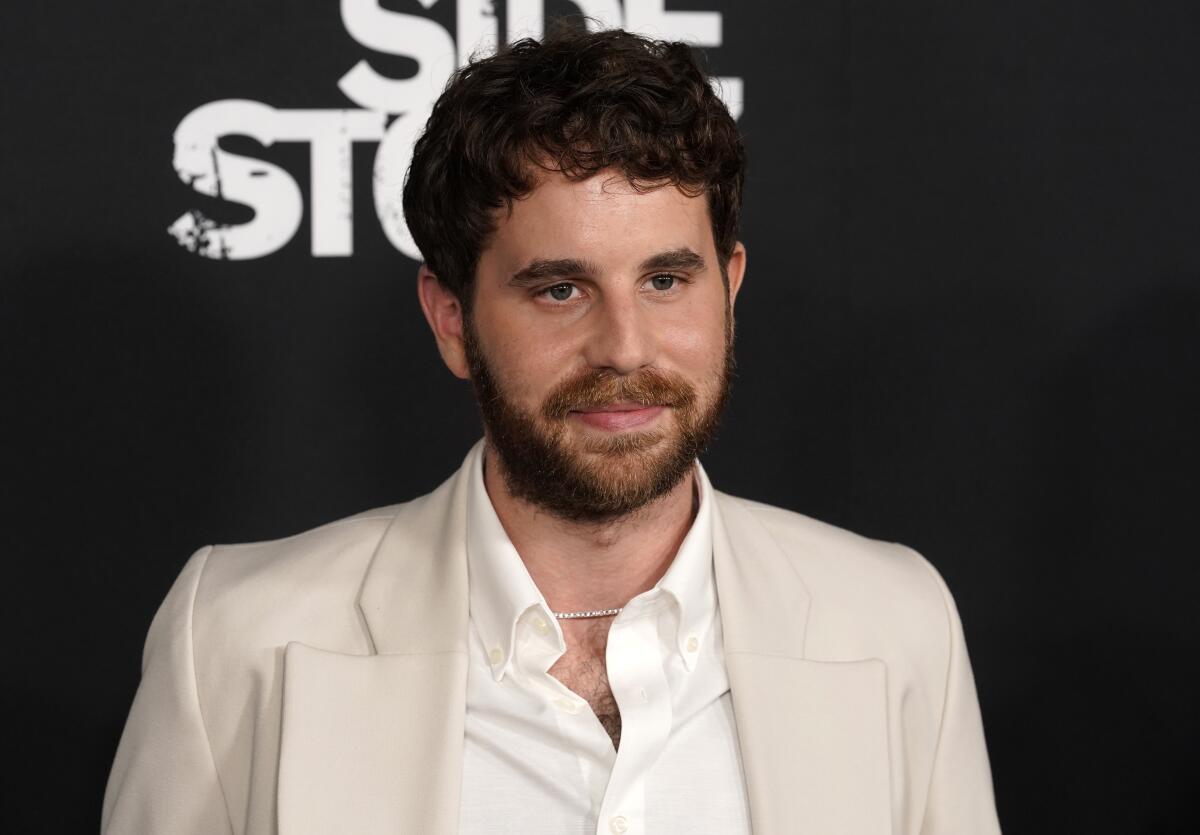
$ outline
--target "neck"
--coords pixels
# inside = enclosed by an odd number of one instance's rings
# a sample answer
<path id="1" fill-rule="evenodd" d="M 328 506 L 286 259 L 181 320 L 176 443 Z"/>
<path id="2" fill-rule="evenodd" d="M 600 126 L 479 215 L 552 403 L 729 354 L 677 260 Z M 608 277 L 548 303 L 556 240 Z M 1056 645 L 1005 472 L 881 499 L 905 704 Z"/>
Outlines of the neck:
<path id="1" fill-rule="evenodd" d="M 564 520 L 508 493 L 501 463 L 489 446 L 485 446 L 484 484 L 501 523 L 533 579 L 553 612 L 564 612 L 623 607 L 633 597 L 653 587 L 666 572 L 692 524 L 697 506 L 694 470 L 672 490 L 629 515 L 601 523 L 581 523 Z"/>

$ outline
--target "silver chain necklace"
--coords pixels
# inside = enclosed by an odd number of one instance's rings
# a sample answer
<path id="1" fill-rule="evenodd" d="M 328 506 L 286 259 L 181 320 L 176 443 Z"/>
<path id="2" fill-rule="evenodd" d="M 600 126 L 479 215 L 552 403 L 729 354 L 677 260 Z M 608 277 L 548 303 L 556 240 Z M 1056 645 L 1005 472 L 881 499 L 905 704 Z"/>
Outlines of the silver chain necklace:
<path id="1" fill-rule="evenodd" d="M 618 614 L 622 611 L 623 607 L 615 608 L 574 612 L 551 612 L 556 619 L 574 619 L 591 618 L 613 616 Z"/>

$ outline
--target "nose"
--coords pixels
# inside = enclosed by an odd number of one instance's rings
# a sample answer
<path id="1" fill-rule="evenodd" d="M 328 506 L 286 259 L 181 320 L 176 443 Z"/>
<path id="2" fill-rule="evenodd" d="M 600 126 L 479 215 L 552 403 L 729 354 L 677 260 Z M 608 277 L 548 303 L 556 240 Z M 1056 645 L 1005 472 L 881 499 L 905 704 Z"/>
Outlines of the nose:
<path id="1" fill-rule="evenodd" d="M 653 364 L 656 358 L 657 343 L 650 314 L 635 298 L 615 298 L 609 295 L 593 312 L 592 327 L 587 339 L 584 352 L 585 358 L 592 368 L 609 369 L 618 374 L 630 374 L 645 366 Z"/>

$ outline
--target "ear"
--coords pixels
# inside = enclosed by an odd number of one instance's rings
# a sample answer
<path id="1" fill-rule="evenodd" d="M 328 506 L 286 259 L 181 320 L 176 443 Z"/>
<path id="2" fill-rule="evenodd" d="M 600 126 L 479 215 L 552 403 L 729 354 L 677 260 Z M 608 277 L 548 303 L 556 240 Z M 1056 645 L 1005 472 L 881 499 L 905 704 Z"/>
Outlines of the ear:
<path id="1" fill-rule="evenodd" d="M 726 271 L 728 279 L 728 284 L 730 308 L 732 311 L 745 274 L 747 254 L 744 244 L 739 241 L 735 245 L 727 265 Z"/>
<path id="2" fill-rule="evenodd" d="M 422 310 L 434 336 L 443 361 L 453 374 L 461 379 L 469 379 L 469 371 L 463 341 L 463 312 L 459 300 L 449 289 L 445 287 L 427 265 L 422 264 L 418 270 L 417 281 L 418 295 Z"/>

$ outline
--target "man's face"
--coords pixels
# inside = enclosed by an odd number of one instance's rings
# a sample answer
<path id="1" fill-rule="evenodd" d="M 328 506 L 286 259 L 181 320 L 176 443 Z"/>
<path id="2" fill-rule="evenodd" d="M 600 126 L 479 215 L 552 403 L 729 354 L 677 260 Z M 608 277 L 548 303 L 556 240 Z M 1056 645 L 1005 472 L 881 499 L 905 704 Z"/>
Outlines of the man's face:
<path id="1" fill-rule="evenodd" d="M 492 450 L 499 456 L 508 491 L 564 519 L 596 522 L 628 514 L 677 486 L 713 434 L 728 394 L 732 369 L 732 306 L 745 264 L 741 245 L 730 263 L 728 290 L 722 278 L 704 195 L 691 198 L 671 185 L 640 193 L 621 175 L 608 170 L 581 182 L 550 173 L 529 196 L 514 203 L 511 214 L 501 213 L 497 230 L 479 260 L 472 312 L 463 323 L 463 349 Z"/>

